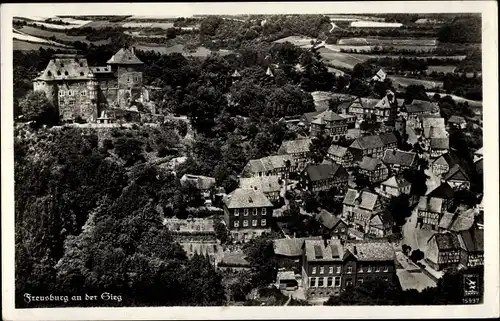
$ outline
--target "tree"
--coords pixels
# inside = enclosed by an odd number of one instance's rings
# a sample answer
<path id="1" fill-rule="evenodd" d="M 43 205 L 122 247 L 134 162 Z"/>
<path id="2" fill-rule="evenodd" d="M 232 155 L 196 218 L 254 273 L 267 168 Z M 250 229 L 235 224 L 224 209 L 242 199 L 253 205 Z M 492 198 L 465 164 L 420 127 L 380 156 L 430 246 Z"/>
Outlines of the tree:
<path id="1" fill-rule="evenodd" d="M 378 278 L 375 278 L 370 280 L 366 280 L 362 283 L 346 289 L 346 290 L 340 293 L 340 296 L 331 296 L 323 305 L 398 305 L 402 304 L 402 296 L 403 292 L 400 286 L 394 282 L 388 282 Z"/>
<path id="2" fill-rule="evenodd" d="M 36 91 L 36 92 L 31 91 L 19 102 L 19 106 L 23 115 L 24 120 L 29 121 L 34 121 L 38 125 L 54 125 L 58 123 L 59 119 L 58 113 L 56 109 L 46 96 L 45 92 Z"/>
<path id="3" fill-rule="evenodd" d="M 424 258 L 424 254 L 420 249 L 416 249 L 414 250 L 413 250 L 410 256 L 410 258 L 412 261 L 416 263 Z"/>
<path id="4" fill-rule="evenodd" d="M 409 202 L 409 196 L 406 194 L 402 194 L 398 196 L 391 198 L 387 206 L 387 211 L 392 214 L 393 219 L 397 226 L 401 226 L 405 224 L 406 218 L 411 216 L 411 210 Z"/>
<path id="5" fill-rule="evenodd" d="M 273 238 L 268 235 L 263 235 L 252 239 L 247 243 L 246 243 L 243 249 L 251 266 L 254 273 L 252 283 L 254 286 L 265 285 L 272 283 L 276 280 L 277 270 L 277 263 L 274 255 Z"/>
<path id="6" fill-rule="evenodd" d="M 219 239 L 221 243 L 221 244 L 225 244 L 229 242 L 231 238 L 229 231 L 226 226 L 220 218 L 219 218 L 215 220 L 214 224 L 214 228 L 216 235 L 217 239 Z"/>
<path id="7" fill-rule="evenodd" d="M 133 165 L 139 161 L 144 161 L 144 157 L 142 153 L 143 142 L 136 138 L 121 137 L 116 140 L 115 145 L 115 151 L 118 156 L 124 160 L 127 166 Z"/>
<path id="8" fill-rule="evenodd" d="M 407 245 L 408 244 L 403 244 L 402 246 L 402 250 L 405 255 L 408 256 L 409 256 L 409 255 L 411 251 L 411 246 Z"/>

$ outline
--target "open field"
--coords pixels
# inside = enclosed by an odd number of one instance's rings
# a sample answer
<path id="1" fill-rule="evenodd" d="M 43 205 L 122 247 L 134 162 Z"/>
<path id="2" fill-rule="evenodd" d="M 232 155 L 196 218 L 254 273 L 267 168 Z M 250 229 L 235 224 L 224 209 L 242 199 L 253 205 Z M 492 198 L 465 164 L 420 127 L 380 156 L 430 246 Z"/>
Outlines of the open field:
<path id="1" fill-rule="evenodd" d="M 438 73 L 454 73 L 457 68 L 457 66 L 448 65 L 446 66 L 428 66 L 427 69 L 427 73 L 437 72 Z"/>
<path id="2" fill-rule="evenodd" d="M 29 51 L 34 50 L 39 50 L 40 48 L 47 49 L 55 49 L 53 50 L 60 49 L 64 49 L 59 46 L 55 46 L 46 44 L 37 43 L 33 43 L 15 39 L 13 41 L 13 50 Z"/>
<path id="3" fill-rule="evenodd" d="M 290 36 L 288 37 L 282 38 L 275 41 L 274 42 L 278 43 L 282 43 L 289 42 L 297 46 L 302 46 L 311 45 L 311 41 L 314 41 L 314 39 L 309 37 L 297 36 Z"/>
<path id="4" fill-rule="evenodd" d="M 27 34 L 15 29 L 13 29 L 13 37 L 14 39 L 28 42 L 44 44 L 55 46 L 63 48 L 70 48 L 70 46 L 58 43 L 57 42 L 38 37 Z"/>
<path id="5" fill-rule="evenodd" d="M 174 27 L 174 23 L 164 22 L 132 22 L 128 21 L 120 25 L 124 28 L 157 28 L 166 29 Z"/>
<path id="6" fill-rule="evenodd" d="M 338 45 L 375 45 L 379 46 L 388 45 L 400 45 L 423 46 L 436 46 L 438 43 L 437 39 L 425 38 L 391 38 L 369 37 L 363 37 L 361 38 L 343 38 L 338 41 Z"/>
<path id="7" fill-rule="evenodd" d="M 428 56 L 421 56 L 401 55 L 380 55 L 370 54 L 371 58 L 384 58 L 399 59 L 397 58 L 415 59 L 424 60 L 429 58 L 436 59 L 444 60 L 451 59 L 459 61 L 466 59 L 466 55 L 443 56 L 430 55 Z"/>
<path id="8" fill-rule="evenodd" d="M 439 94 L 441 97 L 448 96 L 452 97 L 456 102 L 466 102 L 472 107 L 482 107 L 483 104 L 482 101 L 478 101 L 467 99 L 463 97 L 457 96 L 452 94 L 448 94 L 440 93 Z M 434 96 L 435 92 L 427 92 L 427 95 L 430 97 Z"/>
<path id="9" fill-rule="evenodd" d="M 39 26 L 43 26 L 47 28 L 53 29 L 64 30 L 76 28 L 78 28 L 81 26 L 76 24 L 62 25 L 57 24 L 42 22 L 37 21 L 32 24 L 29 25 Z"/>
<path id="10" fill-rule="evenodd" d="M 318 50 L 318 51 L 324 60 L 330 65 L 334 67 L 342 68 L 353 69 L 356 64 L 361 63 L 367 60 L 372 57 L 367 55 L 355 54 L 337 52 L 330 50 L 326 48 L 322 48 Z"/>
<path id="11" fill-rule="evenodd" d="M 72 41 L 70 42 L 78 41 L 89 44 L 91 43 L 95 45 L 101 45 L 108 44 L 110 40 L 103 40 L 91 41 L 87 40 L 85 36 L 78 36 L 68 35 L 62 31 L 43 30 L 39 28 L 31 26 L 24 26 L 23 28 L 19 29 L 19 31 L 28 35 L 47 39 L 53 36 L 58 40 L 65 41 Z"/>
<path id="12" fill-rule="evenodd" d="M 399 87 L 406 87 L 410 85 L 422 85 L 427 89 L 432 89 L 438 87 L 442 87 L 444 82 L 440 81 L 425 80 L 421 79 L 409 78 L 398 76 L 388 76 L 388 77 L 392 82 L 396 88 Z"/>
<path id="13" fill-rule="evenodd" d="M 362 21 L 353 21 L 350 25 L 351 27 L 358 28 L 398 28 L 404 25 L 400 23 L 385 22 L 373 21 L 366 21 L 360 20 Z"/>
<path id="14" fill-rule="evenodd" d="M 199 47 L 194 51 L 189 51 L 185 49 L 184 45 L 179 44 L 172 46 L 159 45 L 151 44 L 136 44 L 136 49 L 144 51 L 154 51 L 163 54 L 179 53 L 186 56 L 201 57 L 205 57 L 214 51 L 212 51 L 204 47 Z M 221 50 L 213 52 L 221 55 L 226 55 L 232 52 L 228 50 Z"/>

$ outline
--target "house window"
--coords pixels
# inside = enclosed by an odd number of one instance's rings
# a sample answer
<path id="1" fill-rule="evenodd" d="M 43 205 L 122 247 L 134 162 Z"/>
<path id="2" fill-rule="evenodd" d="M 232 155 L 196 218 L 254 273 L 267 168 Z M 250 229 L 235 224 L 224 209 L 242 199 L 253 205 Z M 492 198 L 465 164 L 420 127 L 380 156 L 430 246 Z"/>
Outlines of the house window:
<path id="1" fill-rule="evenodd" d="M 385 277 L 384 280 L 386 282 L 388 282 L 389 281 L 387 277 Z"/>
<path id="2" fill-rule="evenodd" d="M 333 267 L 329 267 L 329 274 L 333 274 Z"/>
<path id="3" fill-rule="evenodd" d="M 252 220 L 252 226 L 255 226 L 253 227 L 257 226 L 257 220 Z"/>
<path id="4" fill-rule="evenodd" d="M 332 287 L 333 285 L 333 277 L 328 277 L 327 280 L 327 287 Z"/>
<path id="5" fill-rule="evenodd" d="M 341 228 L 341 232 L 345 232 L 345 228 Z"/>
<path id="6" fill-rule="evenodd" d="M 362 284 L 363 283 L 363 279 L 362 278 L 358 278 L 357 282 L 358 280 L 358 284 Z"/>
<path id="7" fill-rule="evenodd" d="M 337 266 L 337 272 L 335 273 L 341 273 L 341 266 Z"/>
<path id="8" fill-rule="evenodd" d="M 369 265 L 367 271 L 368 272 L 372 272 L 372 266 Z"/>
<path id="9" fill-rule="evenodd" d="M 262 208 L 262 215 L 266 215 L 266 211 L 267 209 L 266 208 Z"/>
<path id="10" fill-rule="evenodd" d="M 324 287 L 324 278 L 322 277 L 321 276 L 318 280 L 318 287 Z"/>
<path id="11" fill-rule="evenodd" d="M 352 286 L 352 279 L 348 279 L 347 281 L 346 279 L 346 286 Z"/>
<path id="12" fill-rule="evenodd" d="M 254 208 L 253 211 L 253 215 L 257 215 L 257 208 Z"/>
<path id="13" fill-rule="evenodd" d="M 84 90 L 82 91 L 81 92 L 81 96 L 86 96 L 86 91 Z"/>
<path id="14" fill-rule="evenodd" d="M 380 272 L 380 266 L 376 266 L 375 270 L 376 272 Z"/>
<path id="15" fill-rule="evenodd" d="M 72 96 L 72 92 L 70 89 L 68 92 L 68 96 Z"/>
<path id="16" fill-rule="evenodd" d="M 312 267 L 312 274 L 316 274 L 316 267 Z"/>
<path id="17" fill-rule="evenodd" d="M 266 226 L 266 219 L 262 219 L 261 222 L 261 226 Z"/>
<path id="18" fill-rule="evenodd" d="M 347 266 L 347 273 L 352 273 L 352 266 L 348 265 L 350 266 Z"/>
<path id="19" fill-rule="evenodd" d="M 336 287 L 340 287 L 341 279 L 340 277 L 335 277 L 334 280 L 334 286 Z"/>
<path id="20" fill-rule="evenodd" d="M 74 100 L 70 100 L 69 102 L 69 106 L 70 104 L 71 106 L 74 105 Z"/>
<path id="21" fill-rule="evenodd" d="M 314 277 L 312 278 L 310 278 L 310 287 L 316 287 L 316 278 Z"/>
<path id="22" fill-rule="evenodd" d="M 59 96 L 64 96 L 65 95 L 65 91 L 64 90 L 60 90 L 59 92 Z"/>
<path id="23" fill-rule="evenodd" d="M 234 222 L 234 227 L 239 227 L 239 222 L 237 221 Z"/>
<path id="24" fill-rule="evenodd" d="M 335 229 L 334 232 L 337 233 L 338 233 L 338 229 Z"/>
<path id="25" fill-rule="evenodd" d="M 244 216 L 248 216 L 248 212 L 249 213 L 247 208 L 245 208 L 244 211 Z"/>
<path id="26" fill-rule="evenodd" d="M 234 216 L 239 216 L 239 209 L 235 209 L 234 212 Z"/>
<path id="27" fill-rule="evenodd" d="M 358 272 L 361 272 L 362 274 L 363 270 L 363 269 L 361 265 L 358 267 Z"/>
<path id="28" fill-rule="evenodd" d="M 320 274 L 324 274 L 324 267 L 320 267 Z"/>
<path id="29" fill-rule="evenodd" d="M 243 222 L 243 227 L 247 227 L 248 226 L 248 222 L 249 221 L 245 220 Z"/>

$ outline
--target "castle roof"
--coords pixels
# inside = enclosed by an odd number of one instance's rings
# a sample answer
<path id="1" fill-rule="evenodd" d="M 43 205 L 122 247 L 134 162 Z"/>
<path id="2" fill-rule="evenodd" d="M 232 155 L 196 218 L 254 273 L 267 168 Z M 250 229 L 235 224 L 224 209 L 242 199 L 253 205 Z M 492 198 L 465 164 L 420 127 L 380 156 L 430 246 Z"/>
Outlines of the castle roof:
<path id="1" fill-rule="evenodd" d="M 109 64 L 143 64 L 143 62 L 139 60 L 135 54 L 135 53 L 133 48 L 122 48 L 106 62 Z"/>
<path id="2" fill-rule="evenodd" d="M 34 81 L 41 80 L 45 81 L 58 80 L 88 80 L 91 75 L 91 71 L 89 67 L 86 59 L 78 55 L 63 54 L 59 54 L 52 57 L 47 66 L 39 75 Z"/>

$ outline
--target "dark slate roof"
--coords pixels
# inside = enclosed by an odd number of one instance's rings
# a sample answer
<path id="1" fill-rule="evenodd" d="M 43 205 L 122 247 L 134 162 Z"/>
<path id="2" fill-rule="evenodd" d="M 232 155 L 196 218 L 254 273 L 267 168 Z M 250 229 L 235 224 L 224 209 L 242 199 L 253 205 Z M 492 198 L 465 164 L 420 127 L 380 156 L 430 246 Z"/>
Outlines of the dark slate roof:
<path id="1" fill-rule="evenodd" d="M 276 239 L 273 241 L 274 253 L 277 255 L 287 256 L 294 257 L 302 255 L 302 248 L 306 239 L 309 240 L 321 240 L 321 235 L 316 237 L 300 238 L 290 238 Z"/>
<path id="2" fill-rule="evenodd" d="M 350 148 L 363 149 L 371 149 L 385 146 L 383 142 L 379 136 L 374 135 L 372 136 L 363 136 L 356 139 L 350 146 Z"/>
<path id="3" fill-rule="evenodd" d="M 458 238 L 456 234 L 452 233 L 440 233 L 436 234 L 433 235 L 436 239 L 436 243 L 439 250 L 450 250 L 459 249 L 460 247 L 460 243 Z"/>
<path id="4" fill-rule="evenodd" d="M 408 167 L 412 165 L 415 159 L 416 155 L 416 153 L 411 152 L 407 152 L 395 149 L 387 149 L 385 151 L 383 159 L 382 159 L 384 163 L 389 164 L 398 164 L 404 166 L 408 166 Z"/>
<path id="5" fill-rule="evenodd" d="M 348 148 L 347 147 L 343 147 L 338 145 L 333 144 L 329 147 L 328 152 L 328 154 L 339 157 L 344 157 L 344 156 L 348 150 Z"/>
<path id="6" fill-rule="evenodd" d="M 457 164 L 453 166 L 449 171 L 443 178 L 445 181 L 450 180 L 455 180 L 470 181 L 470 180 L 466 172 Z"/>
<path id="7" fill-rule="evenodd" d="M 309 123 L 311 123 L 318 115 L 322 113 L 321 111 L 313 111 L 315 112 L 304 113 L 303 116 L 304 120 Z"/>
<path id="8" fill-rule="evenodd" d="M 229 208 L 241 208 L 272 207 L 273 205 L 261 191 L 249 188 L 239 188 L 229 194 L 229 196 L 226 200 L 226 206 Z"/>
<path id="9" fill-rule="evenodd" d="M 345 244 L 345 250 L 347 250 L 351 253 L 360 261 L 393 261 L 395 258 L 395 252 L 393 247 L 390 243 L 386 241 L 372 240 L 366 240 L 358 241 L 348 240 Z"/>
<path id="10" fill-rule="evenodd" d="M 366 170 L 371 171 L 376 169 L 377 165 L 381 164 L 384 167 L 386 167 L 381 160 L 377 158 L 373 158 L 366 156 L 364 156 L 360 164 L 359 163 L 359 168 Z"/>
<path id="11" fill-rule="evenodd" d="M 325 245 L 325 240 L 316 240 L 306 239 L 305 242 L 305 254 L 308 261 L 341 261 L 344 255 L 344 249 L 338 239 L 332 240 L 334 239 L 327 240 Z"/>
<path id="12" fill-rule="evenodd" d="M 436 149 L 449 149 L 449 138 L 447 137 L 442 137 L 438 138 L 431 138 L 430 145 L 431 148 Z"/>
<path id="13" fill-rule="evenodd" d="M 406 104 L 404 105 L 404 109 L 409 113 L 413 113 L 428 112 L 428 113 L 432 112 L 435 107 L 431 102 L 420 100 L 413 100 L 410 104 Z"/>
<path id="14" fill-rule="evenodd" d="M 435 197 L 445 199 L 450 199 L 454 198 L 455 194 L 454 190 L 453 189 L 447 182 L 443 182 L 437 187 L 429 193 L 428 194 L 429 197 Z"/>
<path id="15" fill-rule="evenodd" d="M 394 221 L 393 217 L 389 211 L 385 210 L 382 211 L 377 213 L 373 216 L 371 220 L 373 221 L 378 217 L 382 223 L 382 224 L 387 225 L 391 225 L 395 222 Z"/>
<path id="16" fill-rule="evenodd" d="M 359 192 L 353 189 L 348 189 L 348 190 L 343 201 L 343 204 L 354 206 L 358 206 L 364 209 L 372 210 L 374 209 L 378 199 L 378 195 L 365 190 Z"/>
<path id="17" fill-rule="evenodd" d="M 52 57 L 47 66 L 39 75 L 39 76 L 33 80 L 42 80 L 46 81 L 55 80 L 88 80 L 92 75 L 91 71 L 89 67 L 86 59 L 81 56 L 77 55 L 67 55 L 56 55 Z"/>
<path id="18" fill-rule="evenodd" d="M 313 165 L 309 164 L 305 170 L 311 181 L 317 181 L 327 179 L 336 176 L 344 174 L 345 171 L 339 170 L 343 167 L 335 163 L 330 164 L 323 164 Z"/>
<path id="19" fill-rule="evenodd" d="M 450 151 L 448 153 L 444 154 L 434 161 L 435 164 L 445 165 L 446 163 L 450 168 L 456 164 L 458 164 L 458 159 L 454 153 Z"/>
<path id="20" fill-rule="evenodd" d="M 379 135 L 379 136 L 381 140 L 384 145 L 394 144 L 397 143 L 397 138 L 393 132 L 389 132 L 391 133 L 384 133 Z"/>
<path id="21" fill-rule="evenodd" d="M 476 168 L 476 170 L 478 173 L 478 174 L 482 175 L 483 173 L 483 158 L 482 158 L 478 160 L 474 163 L 474 164 Z"/>
<path id="22" fill-rule="evenodd" d="M 329 212 L 323 209 L 315 216 L 316 221 L 317 221 L 329 229 L 333 229 L 338 223 L 342 221 L 341 219 Z"/>
<path id="23" fill-rule="evenodd" d="M 484 252 L 484 230 L 482 229 L 469 229 L 471 230 L 461 231 L 459 235 L 462 239 L 464 244 L 467 251 L 468 252 Z"/>
<path id="24" fill-rule="evenodd" d="M 278 151 L 279 154 L 287 154 L 304 153 L 309 152 L 310 148 L 310 146 L 312 143 L 311 139 L 307 138 L 305 139 L 300 139 L 287 141 L 283 141 L 281 146 Z"/>
<path id="25" fill-rule="evenodd" d="M 94 74 L 111 73 L 112 73 L 111 67 L 107 66 L 91 66 L 90 69 Z"/>
<path id="26" fill-rule="evenodd" d="M 109 64 L 143 64 L 143 62 L 139 60 L 135 54 L 135 53 L 133 48 L 122 48 L 106 62 Z"/>
<path id="27" fill-rule="evenodd" d="M 449 118 L 448 122 L 451 123 L 458 123 L 456 124 L 464 123 L 465 121 L 464 117 L 455 115 L 453 115 Z"/>

